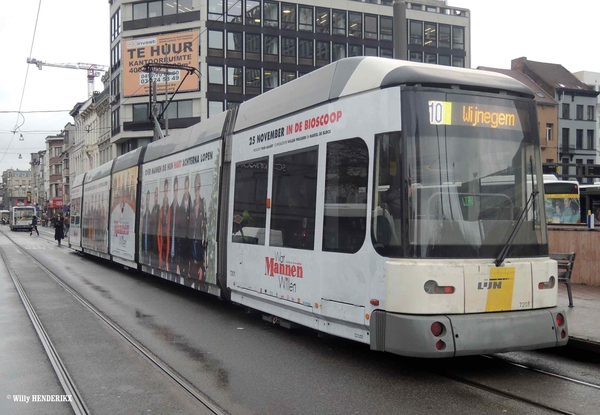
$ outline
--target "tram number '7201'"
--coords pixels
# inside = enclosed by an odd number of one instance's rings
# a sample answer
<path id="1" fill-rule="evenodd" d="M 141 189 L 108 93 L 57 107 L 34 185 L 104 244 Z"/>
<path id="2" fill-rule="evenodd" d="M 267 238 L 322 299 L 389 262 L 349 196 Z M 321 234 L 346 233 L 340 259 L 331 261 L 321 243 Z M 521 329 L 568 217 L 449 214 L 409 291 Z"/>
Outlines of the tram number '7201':
<path id="1" fill-rule="evenodd" d="M 436 101 L 429 101 L 429 117 L 431 125 L 452 125 L 452 102 Z"/>

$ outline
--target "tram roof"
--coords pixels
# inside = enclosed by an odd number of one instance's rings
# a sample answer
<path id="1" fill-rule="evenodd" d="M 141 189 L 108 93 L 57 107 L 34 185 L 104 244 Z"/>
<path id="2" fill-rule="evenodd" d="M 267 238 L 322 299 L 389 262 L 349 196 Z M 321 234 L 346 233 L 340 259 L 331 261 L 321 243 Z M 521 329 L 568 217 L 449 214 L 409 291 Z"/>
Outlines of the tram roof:
<path id="1" fill-rule="evenodd" d="M 144 163 L 172 154 L 174 154 L 187 149 L 213 140 L 222 136 L 224 131 L 225 123 L 229 112 L 225 111 L 210 118 L 185 129 L 176 130 L 170 135 L 161 140 L 148 144 L 143 159 Z"/>
<path id="2" fill-rule="evenodd" d="M 131 167 L 138 165 L 141 153 L 145 147 L 139 147 L 134 150 L 124 154 L 118 157 L 114 160 L 114 166 L 112 172 L 114 173 L 125 170 Z"/>
<path id="3" fill-rule="evenodd" d="M 484 91 L 505 91 L 532 98 L 534 97 L 531 89 L 511 77 L 498 73 L 480 70 L 450 67 L 377 57 L 353 57 L 339 60 L 241 104 L 236 121 L 234 133 L 331 100 L 371 90 L 406 84 L 452 85 L 470 89 L 478 89 Z"/>
<path id="4" fill-rule="evenodd" d="M 114 160 L 112 160 L 96 168 L 91 170 L 86 173 L 84 183 L 89 183 L 107 176 L 110 175 L 112 167 Z"/>

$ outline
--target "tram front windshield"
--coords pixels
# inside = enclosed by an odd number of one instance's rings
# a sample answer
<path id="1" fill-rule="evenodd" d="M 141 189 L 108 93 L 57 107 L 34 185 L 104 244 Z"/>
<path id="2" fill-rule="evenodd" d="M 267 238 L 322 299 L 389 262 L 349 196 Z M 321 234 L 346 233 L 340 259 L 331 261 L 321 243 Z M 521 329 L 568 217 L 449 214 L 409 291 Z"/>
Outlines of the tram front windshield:
<path id="1" fill-rule="evenodd" d="M 500 98 L 464 93 L 449 93 L 410 87 L 402 91 L 402 132 L 376 135 L 374 203 L 372 222 L 372 239 L 375 249 L 382 255 L 393 257 L 436 258 L 495 258 L 515 233 L 507 257 L 541 256 L 548 253 L 546 230 L 544 226 L 543 197 L 535 194 L 542 180 L 539 145 L 537 134 L 537 116 L 534 102 L 516 98 Z"/>

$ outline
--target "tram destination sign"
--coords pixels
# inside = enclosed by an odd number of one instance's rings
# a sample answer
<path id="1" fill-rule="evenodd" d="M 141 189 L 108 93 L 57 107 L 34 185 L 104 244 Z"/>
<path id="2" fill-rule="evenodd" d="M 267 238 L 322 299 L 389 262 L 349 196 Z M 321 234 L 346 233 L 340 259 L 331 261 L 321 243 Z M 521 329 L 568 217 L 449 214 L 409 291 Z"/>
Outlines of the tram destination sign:
<path id="1" fill-rule="evenodd" d="M 516 108 L 493 105 L 443 101 L 434 101 L 432 100 L 428 102 L 429 110 L 429 120 L 431 125 L 448 125 L 478 127 L 497 129 L 501 129 L 522 130 L 521 119 L 519 112 Z"/>

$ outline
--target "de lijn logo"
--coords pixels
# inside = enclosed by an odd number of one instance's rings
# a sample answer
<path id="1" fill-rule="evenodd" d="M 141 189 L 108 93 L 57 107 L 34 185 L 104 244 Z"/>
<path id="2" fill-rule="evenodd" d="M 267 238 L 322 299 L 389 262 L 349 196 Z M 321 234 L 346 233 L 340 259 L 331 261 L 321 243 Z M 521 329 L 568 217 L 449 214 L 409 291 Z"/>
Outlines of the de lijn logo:
<path id="1" fill-rule="evenodd" d="M 483 281 L 478 282 L 477 289 L 480 290 L 491 290 L 502 289 L 502 287 L 503 281 L 507 281 L 511 279 L 507 278 L 491 278 Z"/>

